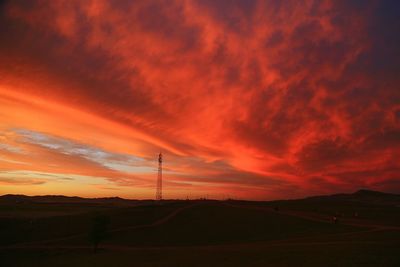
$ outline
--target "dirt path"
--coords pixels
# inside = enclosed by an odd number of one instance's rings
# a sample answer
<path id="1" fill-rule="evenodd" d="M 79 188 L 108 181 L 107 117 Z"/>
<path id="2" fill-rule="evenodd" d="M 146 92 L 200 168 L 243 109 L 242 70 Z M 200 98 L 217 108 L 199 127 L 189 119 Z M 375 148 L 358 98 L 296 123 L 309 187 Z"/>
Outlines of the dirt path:
<path id="1" fill-rule="evenodd" d="M 146 228 L 153 227 L 163 224 L 167 222 L 176 216 L 176 215 L 185 210 L 191 208 L 195 206 L 200 205 L 200 203 L 195 203 L 193 204 L 181 207 L 175 210 L 166 216 L 162 218 L 161 218 L 154 222 L 150 224 L 141 225 L 137 225 L 124 227 L 119 228 L 110 230 L 111 233 L 114 233 L 129 230 Z"/>
<path id="2" fill-rule="evenodd" d="M 313 221 L 332 224 L 333 223 L 330 217 L 328 216 L 315 213 L 308 212 L 294 211 L 286 210 L 288 211 L 275 211 L 273 208 L 267 207 L 250 206 L 244 205 L 238 205 L 223 203 L 225 205 L 236 208 L 240 208 L 258 210 L 269 212 L 277 214 L 281 214 L 295 217 Z M 358 227 L 365 228 L 370 228 L 370 230 L 378 231 L 383 230 L 400 230 L 400 227 L 392 226 L 387 225 L 377 224 L 373 222 L 361 221 L 360 220 L 356 221 L 352 220 L 352 221 L 345 219 L 341 219 L 340 222 L 341 225 L 345 225 Z"/>

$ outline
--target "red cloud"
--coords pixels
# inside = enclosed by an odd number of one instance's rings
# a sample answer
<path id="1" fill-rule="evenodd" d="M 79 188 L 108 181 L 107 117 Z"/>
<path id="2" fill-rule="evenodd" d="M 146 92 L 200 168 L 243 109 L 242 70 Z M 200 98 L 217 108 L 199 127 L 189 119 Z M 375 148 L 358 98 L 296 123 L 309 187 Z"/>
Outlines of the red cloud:
<path id="1" fill-rule="evenodd" d="M 252 197 L 256 193 L 258 198 L 285 197 L 288 191 L 297 188 L 295 196 L 365 187 L 394 190 L 392 181 L 398 179 L 400 122 L 399 62 L 396 11 L 399 7 L 386 1 L 363 3 L 324 1 L 286 2 L 262 1 L 182 1 L 108 2 L 55 1 L 44 4 L 39 2 L 28 5 L 12 2 L 6 3 L 1 19 L 1 31 L 5 41 L 0 46 L 0 70 L 3 78 L 0 83 L 0 100 L 4 104 L 0 110 L 3 129 L 23 128 L 46 133 L 118 153 L 129 153 L 150 159 L 162 148 L 170 161 L 170 169 L 180 174 L 169 176 L 170 182 L 181 181 L 201 183 L 216 194 L 223 191 L 217 184 L 229 184 L 228 191 L 244 197 Z M 190 190 L 204 192 L 198 187 L 189 186 Z"/>

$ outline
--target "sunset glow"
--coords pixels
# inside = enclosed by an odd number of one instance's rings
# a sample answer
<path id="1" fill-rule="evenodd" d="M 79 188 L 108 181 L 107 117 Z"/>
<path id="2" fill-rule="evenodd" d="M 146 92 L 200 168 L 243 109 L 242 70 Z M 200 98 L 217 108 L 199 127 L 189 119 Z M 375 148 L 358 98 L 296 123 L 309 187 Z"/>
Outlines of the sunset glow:
<path id="1" fill-rule="evenodd" d="M 21 194 L 34 195 L 57 194 L 96 197 L 116 196 L 141 199 L 154 198 L 157 174 L 157 158 L 160 150 L 164 157 L 164 198 L 234 198 L 264 200 L 353 191 L 363 188 L 400 193 L 400 23 L 393 5 L 399 5 L 396 1 L 214 1 L 57 1 L 5 1 L 0 7 L 0 194 Z"/>

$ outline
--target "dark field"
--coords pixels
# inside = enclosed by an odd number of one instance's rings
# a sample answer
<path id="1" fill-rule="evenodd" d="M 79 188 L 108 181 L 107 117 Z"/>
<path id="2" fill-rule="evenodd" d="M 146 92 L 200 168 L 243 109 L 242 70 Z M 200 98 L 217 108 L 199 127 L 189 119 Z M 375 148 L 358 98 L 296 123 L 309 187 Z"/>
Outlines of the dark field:
<path id="1" fill-rule="evenodd" d="M 231 201 L 163 201 L 159 203 L 148 201 L 97 200 L 88 201 L 76 199 L 74 201 L 47 199 L 30 199 L 18 200 L 8 197 L 7 201 L 2 198 L 0 202 L 0 266 L 400 266 L 400 196 L 367 191 L 362 191 L 354 194 L 311 198 L 300 200 L 265 202 Z M 106 229 L 99 245 L 99 250 L 95 253 L 88 234 L 93 230 L 93 220 L 99 216 L 107 219 Z M 338 223 L 333 223 L 332 216 L 338 217 Z"/>

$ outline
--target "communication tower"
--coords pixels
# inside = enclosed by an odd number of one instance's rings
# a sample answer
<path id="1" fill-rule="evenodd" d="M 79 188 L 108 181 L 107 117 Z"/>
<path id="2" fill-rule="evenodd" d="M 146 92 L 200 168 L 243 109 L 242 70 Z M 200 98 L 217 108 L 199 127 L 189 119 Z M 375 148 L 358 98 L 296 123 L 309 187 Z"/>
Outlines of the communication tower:
<path id="1" fill-rule="evenodd" d="M 158 172 L 157 183 L 156 196 L 156 200 L 162 200 L 162 155 L 160 151 L 158 159 Z"/>

